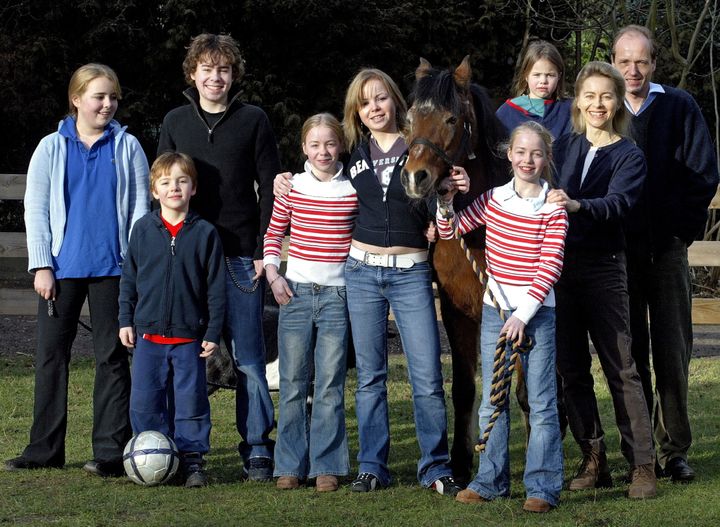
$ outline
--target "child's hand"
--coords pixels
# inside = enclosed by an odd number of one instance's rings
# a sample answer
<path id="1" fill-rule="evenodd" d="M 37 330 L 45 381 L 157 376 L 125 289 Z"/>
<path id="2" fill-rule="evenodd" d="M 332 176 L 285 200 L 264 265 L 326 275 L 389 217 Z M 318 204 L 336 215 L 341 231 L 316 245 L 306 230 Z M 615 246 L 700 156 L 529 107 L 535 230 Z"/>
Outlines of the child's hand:
<path id="1" fill-rule="evenodd" d="M 255 274 L 252 279 L 253 281 L 259 279 L 265 275 L 265 271 L 262 258 L 259 260 L 253 260 L 254 267 L 255 271 Z"/>
<path id="2" fill-rule="evenodd" d="M 206 358 L 213 354 L 218 348 L 219 350 L 219 345 L 216 343 L 208 341 L 203 341 L 201 345 L 203 351 L 198 355 L 202 358 Z"/>
<path id="3" fill-rule="evenodd" d="M 134 331 L 132 327 L 124 327 L 119 329 L 119 337 L 123 345 L 130 349 L 134 348 L 135 342 L 135 336 Z"/>
<path id="4" fill-rule="evenodd" d="M 525 335 L 524 330 L 527 325 L 514 315 L 513 314 L 505 323 L 500 333 L 502 335 L 504 332 L 508 341 L 515 341 L 518 343 L 522 343 Z"/>
<path id="5" fill-rule="evenodd" d="M 43 269 L 39 269 L 35 272 L 34 285 L 35 291 L 45 300 L 55 300 L 55 278 L 52 269 L 45 268 Z"/>
<path id="6" fill-rule="evenodd" d="M 273 186 L 273 192 L 274 196 L 279 197 L 283 196 L 288 194 L 292 188 L 291 179 L 293 174 L 290 172 L 285 172 L 276 175 Z"/>
<path id="7" fill-rule="evenodd" d="M 281 275 L 277 275 L 271 282 L 270 284 L 274 297 L 276 301 L 279 305 L 285 305 L 289 303 L 293 293 L 286 281 Z"/>
<path id="8" fill-rule="evenodd" d="M 450 171 L 450 175 L 441 182 L 438 188 L 438 193 L 444 202 L 449 203 L 458 191 L 464 194 L 470 190 L 470 181 L 466 171 L 462 166 L 453 166 Z"/>
<path id="9" fill-rule="evenodd" d="M 433 221 L 429 221 L 428 226 L 423 230 L 424 234 L 429 243 L 433 243 L 437 241 L 438 237 L 436 225 Z"/>
<path id="10" fill-rule="evenodd" d="M 569 198 L 565 191 L 561 189 L 553 189 L 548 192 L 547 197 L 547 201 L 548 203 L 560 205 L 560 206 L 565 208 L 568 212 L 573 213 L 577 212 L 580 208 L 580 204 L 577 200 L 573 200 Z"/>

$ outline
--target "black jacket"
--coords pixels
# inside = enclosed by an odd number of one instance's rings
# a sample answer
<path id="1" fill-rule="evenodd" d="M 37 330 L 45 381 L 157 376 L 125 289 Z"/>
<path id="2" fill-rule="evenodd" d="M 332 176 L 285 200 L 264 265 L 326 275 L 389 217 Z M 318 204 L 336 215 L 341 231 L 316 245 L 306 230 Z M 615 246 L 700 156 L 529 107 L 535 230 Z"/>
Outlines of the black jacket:
<path id="1" fill-rule="evenodd" d="M 604 251 L 618 251 L 626 249 L 623 228 L 623 221 L 640 196 L 646 176 L 646 163 L 642 151 L 630 141 L 624 138 L 615 143 L 598 149 L 582 185 L 580 180 L 586 157 L 591 145 L 584 135 L 572 133 L 560 137 L 553 146 L 554 161 L 558 172 L 557 186 L 565 190 L 569 197 L 580 202 L 580 211 L 569 214 L 569 226 L 566 242 L 566 250 L 578 249 Z"/>
<path id="2" fill-rule="evenodd" d="M 347 173 L 358 195 L 359 212 L 355 224 L 353 239 L 368 244 L 384 247 L 401 246 L 427 249 L 428 242 L 423 232 L 430 218 L 426 202 L 419 200 L 410 200 L 400 182 L 400 173 L 407 158 L 404 154 L 396 164 L 385 196 L 374 170 L 367 142 L 363 142 L 352 153 L 347 169 Z"/>
<path id="3" fill-rule="evenodd" d="M 224 320 L 225 298 L 225 277 L 223 251 L 218 234 L 214 227 L 191 211 L 186 218 L 176 238 L 172 239 L 157 210 L 144 216 L 133 227 L 127 255 L 122 267 L 119 302 L 119 317 L 120 327 L 135 326 L 138 338 L 145 333 L 173 337 L 191 338 L 219 343 Z"/>
<path id="4" fill-rule="evenodd" d="M 196 195 L 191 199 L 191 208 L 217 228 L 226 256 L 243 256 L 263 260 L 262 242 L 272 213 L 273 199 L 272 188 L 275 175 L 281 171 L 276 142 L 267 115 L 258 107 L 240 102 L 237 88 L 233 87 L 227 109 L 211 128 L 204 119 L 196 88 L 189 88 L 183 93 L 191 103 L 171 110 L 163 121 L 157 154 L 167 151 L 177 151 L 192 156 L 198 171 L 198 183 Z"/>

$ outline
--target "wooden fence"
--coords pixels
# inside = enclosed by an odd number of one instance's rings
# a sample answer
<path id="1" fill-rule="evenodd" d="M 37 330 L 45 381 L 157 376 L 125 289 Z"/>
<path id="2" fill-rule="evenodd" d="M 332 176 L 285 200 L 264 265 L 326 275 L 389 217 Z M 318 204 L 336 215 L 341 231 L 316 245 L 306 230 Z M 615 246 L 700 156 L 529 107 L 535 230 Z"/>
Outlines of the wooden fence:
<path id="1" fill-rule="evenodd" d="M 720 272 L 720 189 L 711 202 L 706 239 L 693 243 L 689 249 L 688 255 L 690 266 L 715 268 L 712 273 Z M 0 315 L 35 315 L 37 311 L 37 297 L 33 289 L 18 289 L 0 288 Z M 0 266 L 9 258 L 27 259 L 26 237 L 24 233 L 12 232 L 0 232 Z M 694 298 L 692 317 L 694 324 L 720 324 L 720 298 Z M 24 196 L 26 176 L 22 174 L 0 174 L 0 200 L 22 200 Z M 84 307 L 84 314 L 87 314 L 87 303 Z M 27 281 L 31 285 L 31 277 Z"/>

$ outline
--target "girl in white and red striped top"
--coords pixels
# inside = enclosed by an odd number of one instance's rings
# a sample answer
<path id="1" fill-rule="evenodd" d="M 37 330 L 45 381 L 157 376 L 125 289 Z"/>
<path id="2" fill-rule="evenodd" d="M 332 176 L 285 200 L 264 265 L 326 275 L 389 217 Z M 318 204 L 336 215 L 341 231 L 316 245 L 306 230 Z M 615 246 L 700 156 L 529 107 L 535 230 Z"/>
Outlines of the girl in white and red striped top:
<path id="1" fill-rule="evenodd" d="M 349 467 L 344 410 L 344 389 L 349 328 L 344 275 L 344 266 L 349 252 L 353 229 L 358 209 L 357 196 L 338 159 L 343 149 L 343 131 L 338 119 L 329 114 L 319 114 L 307 119 L 302 130 L 302 150 L 307 156 L 304 172 L 293 175 L 291 193 L 275 198 L 271 220 L 264 241 L 264 263 L 269 284 L 280 307 L 278 334 L 280 389 L 279 414 L 274 473 L 279 489 L 296 489 L 306 478 L 316 478 L 317 491 L 333 491 L 338 489 L 337 476 L 348 475 Z M 290 242 L 285 277 L 279 274 L 281 247 L 288 225 L 290 229 Z M 314 396 L 312 416 L 307 415 L 306 402 L 308 395 Z M 314 393 L 309 393 L 314 372 Z M 310 434 L 306 434 L 306 424 L 309 417 Z"/>
<path id="2" fill-rule="evenodd" d="M 555 360 L 554 285 L 560 277 L 568 219 L 566 211 L 561 207 L 546 202 L 549 187 L 552 137 L 539 123 L 526 122 L 512 132 L 507 151 L 513 172 L 513 179 L 505 185 L 487 191 L 455 216 L 452 210 L 452 198 L 457 189 L 457 182 L 467 177 L 463 171 L 442 183 L 450 191 L 438 200 L 437 229 L 442 238 L 451 238 L 456 225 L 461 234 L 486 225 L 486 255 L 488 286 L 507 319 L 503 322 L 488 293 L 485 294 L 480 343 L 482 359 L 483 397 L 479 412 L 480 430 L 484 430 L 494 409 L 489 400 L 496 341 L 504 332 L 509 341 L 523 339 L 526 334 L 531 337 L 532 349 L 521 356 L 528 389 L 531 429 L 528 444 L 524 480 L 527 496 L 524 509 L 542 513 L 557 505 L 563 481 L 562 447 L 557 410 Z M 509 495 L 509 463 L 508 459 L 509 409 L 506 404 L 480 457 L 478 474 L 468 487 L 458 495 L 458 500 L 471 503 Z"/>

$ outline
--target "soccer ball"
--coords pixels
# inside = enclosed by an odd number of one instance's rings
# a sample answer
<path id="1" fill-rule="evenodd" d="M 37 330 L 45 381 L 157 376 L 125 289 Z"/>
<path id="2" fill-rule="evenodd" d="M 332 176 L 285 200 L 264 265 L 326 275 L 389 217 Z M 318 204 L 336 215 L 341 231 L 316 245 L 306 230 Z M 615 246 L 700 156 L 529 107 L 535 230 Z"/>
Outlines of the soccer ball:
<path id="1" fill-rule="evenodd" d="M 176 473 L 180 462 L 178 450 L 172 439 L 159 431 L 144 431 L 131 439 L 124 448 L 123 462 L 126 473 L 133 482 L 146 486 L 154 486 L 167 482 Z"/>

